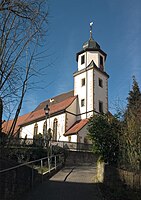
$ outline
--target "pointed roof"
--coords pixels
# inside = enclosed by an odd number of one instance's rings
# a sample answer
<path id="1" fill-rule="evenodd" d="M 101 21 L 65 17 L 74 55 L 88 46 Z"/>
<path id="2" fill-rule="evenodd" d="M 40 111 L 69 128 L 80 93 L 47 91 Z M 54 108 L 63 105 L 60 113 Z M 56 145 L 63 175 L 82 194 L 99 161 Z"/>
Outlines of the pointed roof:
<path id="1" fill-rule="evenodd" d="M 29 113 L 26 114 L 18 117 L 16 125 L 14 131 L 14 136 L 16 136 L 16 135 L 20 129 L 20 126 L 19 126 L 22 122 L 26 120 L 26 118 L 29 118 L 27 117 L 31 114 Z M 3 133 L 8 134 L 10 129 L 13 122 L 13 118 L 12 120 L 9 120 L 2 123 L 2 132 L 5 132 Z"/>
<path id="2" fill-rule="evenodd" d="M 92 34 L 92 28 L 93 22 L 91 22 L 90 25 L 90 36 L 89 40 L 83 43 L 82 50 L 76 54 L 76 60 L 78 63 L 78 56 L 83 53 L 87 51 L 98 51 L 105 56 L 105 60 L 107 55 L 104 51 L 102 51 L 99 44 L 93 39 Z"/>
<path id="3" fill-rule="evenodd" d="M 73 134 L 78 134 L 79 131 L 87 124 L 89 120 L 88 119 L 84 119 L 79 121 L 78 121 L 73 124 L 71 128 L 70 126 L 70 129 L 66 131 L 66 134 L 65 132 L 64 136 L 75 135 Z"/>
<path id="4" fill-rule="evenodd" d="M 90 39 L 83 44 L 83 50 L 88 49 L 96 50 L 100 50 L 100 45 L 91 37 Z"/>
<path id="5" fill-rule="evenodd" d="M 70 97 L 73 97 L 74 95 L 74 90 L 64 93 L 61 94 L 51 98 L 51 99 L 46 100 L 42 102 L 36 107 L 34 111 L 41 110 L 39 109 L 44 109 L 46 105 L 50 105 L 50 102 L 52 106 L 53 105 L 61 102 Z"/>
<path id="6" fill-rule="evenodd" d="M 49 105 L 50 113 L 49 111 L 50 116 L 56 115 L 56 114 L 64 112 L 73 102 L 77 97 L 78 96 L 73 96 L 69 97 L 63 101 L 60 102 L 52 105 L 53 104 Z M 44 109 L 45 105 L 43 103 L 42 108 L 40 109 L 36 109 L 30 113 L 30 115 L 19 125 L 22 126 L 26 124 L 30 124 L 31 122 L 35 122 L 39 120 L 45 119 L 45 113 Z M 47 101 L 49 100 L 45 101 L 45 102 L 49 102 Z M 44 108 L 43 106 L 44 105 Z"/>
<path id="7" fill-rule="evenodd" d="M 109 75 L 104 71 L 102 71 L 104 70 L 98 67 L 97 66 L 93 60 L 92 60 L 88 66 L 84 69 L 82 69 L 78 71 L 74 72 L 73 76 L 75 76 L 84 72 L 85 72 L 86 69 L 89 70 L 93 68 L 101 73 L 106 76 L 107 76 L 108 79 L 109 77 Z"/>

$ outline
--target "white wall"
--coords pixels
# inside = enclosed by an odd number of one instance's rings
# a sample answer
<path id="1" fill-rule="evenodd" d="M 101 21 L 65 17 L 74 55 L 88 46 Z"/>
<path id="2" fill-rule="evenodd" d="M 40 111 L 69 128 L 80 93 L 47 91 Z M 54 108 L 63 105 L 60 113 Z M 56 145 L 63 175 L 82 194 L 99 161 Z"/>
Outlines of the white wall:
<path id="1" fill-rule="evenodd" d="M 34 128 L 34 124 L 30 124 L 30 125 L 25 126 L 21 128 L 20 133 L 20 138 L 25 138 L 26 134 L 27 136 L 27 138 L 32 139 L 33 137 Z"/>
<path id="2" fill-rule="evenodd" d="M 102 54 L 98 51 L 87 51 L 89 52 L 85 52 L 79 55 L 78 58 L 78 71 L 79 71 L 85 68 L 90 64 L 92 60 L 94 61 L 97 67 L 101 66 L 100 65 L 100 56 L 104 57 L 103 58 L 103 63 L 105 67 L 105 58 L 103 54 Z M 83 64 L 81 64 L 81 58 L 84 54 L 85 58 L 85 63 Z"/>
<path id="3" fill-rule="evenodd" d="M 79 71 L 85 68 L 86 66 L 86 52 L 82 53 L 80 56 L 79 54 L 78 61 L 78 71 Z M 84 64 L 81 64 L 81 56 L 85 55 L 83 56 L 85 56 L 85 60 Z"/>
<path id="4" fill-rule="evenodd" d="M 66 109 L 66 130 L 67 130 L 76 122 L 76 118 L 77 110 L 76 112 L 77 108 L 77 99 L 75 99 L 71 105 Z"/>
<path id="5" fill-rule="evenodd" d="M 93 60 L 97 66 L 99 66 L 99 53 L 97 52 L 96 52 L 91 51 L 87 52 L 87 67 L 91 62 Z"/>
<path id="6" fill-rule="evenodd" d="M 58 122 L 57 127 L 57 140 L 63 140 L 61 139 L 65 137 L 63 135 L 65 132 L 65 113 L 58 115 L 54 117 L 52 117 L 49 119 L 47 119 L 47 129 L 51 128 L 53 131 L 53 123 L 55 118 L 56 118 Z M 33 138 L 34 130 L 35 123 L 31 123 L 33 124 L 27 125 L 21 128 L 20 137 L 23 138 L 24 138 L 26 134 L 27 136 L 27 138 Z M 38 135 L 39 133 L 43 134 L 43 125 L 45 121 L 46 120 L 42 120 L 37 122 L 38 126 Z"/>
<path id="7" fill-rule="evenodd" d="M 94 110 L 97 112 L 99 112 L 99 101 L 103 102 L 103 110 L 105 114 L 108 110 L 108 79 L 106 75 L 100 72 L 94 68 L 86 71 L 81 71 L 82 69 L 86 69 L 86 68 L 91 62 L 93 60 L 97 66 L 98 67 L 100 67 L 100 56 L 104 57 L 103 58 L 103 64 L 105 64 L 105 56 L 103 55 L 98 51 L 88 51 L 83 53 L 78 56 L 78 73 L 80 70 L 80 73 L 74 74 L 74 95 L 78 95 L 78 104 L 77 113 L 78 115 L 77 120 L 88 118 L 92 116 L 94 112 Z M 100 77 L 103 81 L 103 87 L 102 89 L 99 85 L 99 79 Z M 85 55 L 85 63 L 81 65 L 81 56 L 82 56 Z M 84 77 L 86 82 L 85 86 L 81 86 L 81 81 Z M 85 106 L 81 107 L 81 100 L 84 99 L 85 99 Z"/>
<path id="8" fill-rule="evenodd" d="M 87 138 L 87 141 L 90 145 L 91 143 L 91 142 L 88 138 L 87 123 L 78 133 L 79 141 L 80 143 L 84 143 L 84 139 Z"/>
<path id="9" fill-rule="evenodd" d="M 108 109 L 108 80 L 107 76 L 103 75 L 103 74 L 96 70 L 94 70 L 94 106 L 96 111 L 99 112 L 99 101 L 102 101 L 103 103 L 103 109 L 104 113 L 107 113 Z M 99 78 L 103 80 L 103 86 L 102 89 L 99 85 Z"/>
<path id="10" fill-rule="evenodd" d="M 71 142 L 75 142 L 76 144 L 77 140 L 77 135 L 70 135 L 72 136 L 67 136 L 67 140 L 68 142 L 68 138 L 71 137 Z"/>

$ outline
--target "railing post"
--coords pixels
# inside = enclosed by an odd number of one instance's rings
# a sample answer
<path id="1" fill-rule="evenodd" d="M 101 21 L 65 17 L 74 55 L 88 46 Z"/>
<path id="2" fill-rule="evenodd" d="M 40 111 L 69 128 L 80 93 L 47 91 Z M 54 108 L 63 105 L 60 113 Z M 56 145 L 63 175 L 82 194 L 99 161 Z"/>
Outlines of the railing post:
<path id="1" fill-rule="evenodd" d="M 32 162 L 32 169 L 31 182 L 31 186 L 33 189 L 34 177 L 33 164 Z"/>
<path id="2" fill-rule="evenodd" d="M 49 172 L 50 174 L 50 159 L 48 155 L 48 162 Z"/>
<path id="3" fill-rule="evenodd" d="M 57 156 L 55 154 L 55 171 L 57 166 L 56 158 Z"/>
<path id="4" fill-rule="evenodd" d="M 43 183 L 43 160 L 41 158 L 41 169 L 42 181 Z"/>

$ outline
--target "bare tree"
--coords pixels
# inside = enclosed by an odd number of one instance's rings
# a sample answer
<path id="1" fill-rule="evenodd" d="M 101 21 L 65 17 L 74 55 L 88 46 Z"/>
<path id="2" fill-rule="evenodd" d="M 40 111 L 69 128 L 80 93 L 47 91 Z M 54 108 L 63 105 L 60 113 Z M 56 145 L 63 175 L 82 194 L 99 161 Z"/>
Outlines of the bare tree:
<path id="1" fill-rule="evenodd" d="M 13 105 L 9 113 L 11 113 L 14 108 L 15 116 L 12 125 L 9 131 L 9 137 L 13 135 L 14 129 L 22 106 L 23 100 L 29 84 L 29 81 L 34 74 L 36 73 L 35 60 L 39 52 L 38 50 L 42 43 L 46 35 L 47 31 L 47 23 L 48 13 L 47 0 L 1 0 L 0 5 L 0 129 L 1 131 L 2 115 L 2 107 L 3 108 Z"/>

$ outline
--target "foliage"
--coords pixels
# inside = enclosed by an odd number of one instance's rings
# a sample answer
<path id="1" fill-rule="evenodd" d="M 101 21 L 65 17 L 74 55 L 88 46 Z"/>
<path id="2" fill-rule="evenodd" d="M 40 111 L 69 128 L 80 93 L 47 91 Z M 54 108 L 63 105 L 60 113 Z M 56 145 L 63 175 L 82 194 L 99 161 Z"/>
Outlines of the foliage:
<path id="1" fill-rule="evenodd" d="M 131 170 L 137 170 L 135 171 L 141 170 L 141 93 L 137 82 L 135 79 L 135 77 L 133 77 L 133 82 L 132 89 L 129 93 L 129 95 L 127 99 L 128 103 L 127 104 L 127 108 L 125 112 L 124 119 L 123 123 L 124 121 L 123 131 L 120 139 L 121 143 L 120 154 L 121 154 L 121 158 L 120 160 L 121 164 L 125 166 Z"/>
<path id="2" fill-rule="evenodd" d="M 42 158 L 42 157 L 46 157 L 47 156 L 47 152 L 46 149 L 41 148 L 37 147 L 39 148 L 29 147 L 24 147 L 22 148 L 13 148 L 5 149 L 5 155 L 7 159 L 13 160 L 20 163 L 25 162 L 31 161 Z"/>
<path id="3" fill-rule="evenodd" d="M 114 117 L 103 114 L 96 114 L 98 115 L 93 115 L 95 116 L 91 118 L 88 125 L 89 136 L 92 141 L 93 145 L 93 151 L 101 156 L 101 157 L 104 161 L 109 163 L 114 164 L 117 162 L 118 156 L 118 147 L 119 149 L 118 142 L 118 134 L 120 131 L 120 124 L 118 120 Z"/>
<path id="4" fill-rule="evenodd" d="M 44 142 L 43 135 L 40 133 L 38 134 L 37 135 L 33 137 L 33 146 L 38 147 L 43 147 L 44 146 Z"/>
<path id="5" fill-rule="evenodd" d="M 11 113 L 15 116 L 13 122 L 9 131 L 9 139 L 14 132 L 14 130 L 17 120 L 19 114 L 21 109 L 24 97 L 27 90 L 31 85 L 31 80 L 33 86 L 33 77 L 36 76 L 36 82 L 37 80 L 37 74 L 45 73 L 46 69 L 41 66 L 36 66 L 41 57 L 41 53 L 39 49 L 43 43 L 43 38 L 45 39 L 47 31 L 47 20 L 48 16 L 47 1 L 45 0 L 30 0 L 32 1 L 24 0 L 12 0 L 8 1 L 2 0 L 0 2 L 0 102 L 2 101 L 3 106 L 3 111 L 2 111 L 2 106 L 0 106 L 0 127 L 2 120 L 2 113 L 4 111 L 5 115 L 7 112 L 7 118 L 10 118 Z"/>

